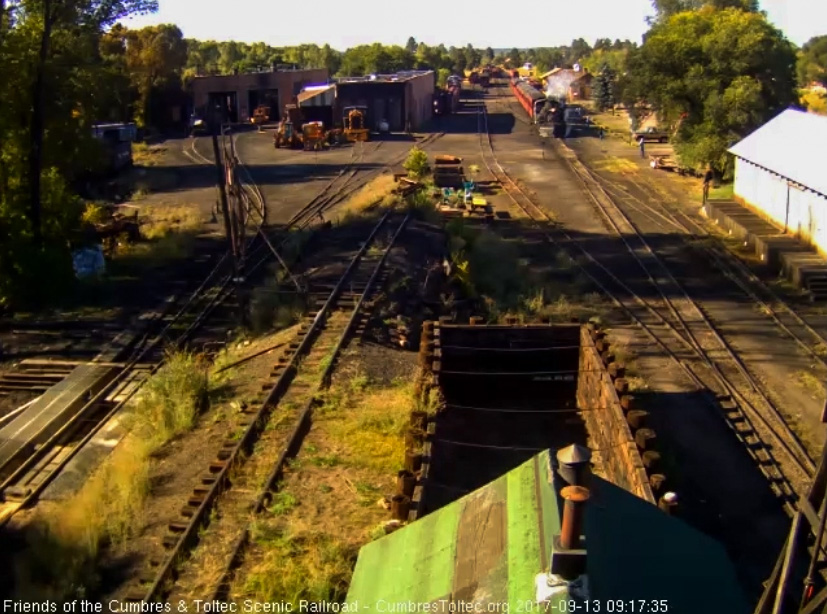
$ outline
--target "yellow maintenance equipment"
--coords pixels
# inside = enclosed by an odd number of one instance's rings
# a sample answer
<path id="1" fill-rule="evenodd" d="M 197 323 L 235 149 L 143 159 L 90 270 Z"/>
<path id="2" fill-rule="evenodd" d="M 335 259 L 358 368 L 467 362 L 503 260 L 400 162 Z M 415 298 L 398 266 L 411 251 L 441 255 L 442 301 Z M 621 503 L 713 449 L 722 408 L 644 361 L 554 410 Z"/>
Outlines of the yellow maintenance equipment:
<path id="1" fill-rule="evenodd" d="M 313 150 L 318 151 L 323 148 L 327 139 L 327 135 L 321 121 L 308 122 L 302 126 L 302 137 L 304 149 L 305 151 Z"/>
<path id="2" fill-rule="evenodd" d="M 264 124 L 269 121 L 270 115 L 270 107 L 264 105 L 260 105 L 255 109 L 251 118 L 251 123 L 255 125 L 260 126 Z"/>
<path id="3" fill-rule="evenodd" d="M 295 129 L 293 122 L 288 119 L 286 119 L 280 123 L 278 128 L 274 133 L 274 147 L 277 148 L 281 147 L 298 148 L 302 146 L 302 137 Z"/>
<path id="4" fill-rule="evenodd" d="M 365 124 L 367 107 L 348 107 L 343 109 L 344 115 L 343 121 L 344 125 L 344 134 L 348 141 L 352 142 L 365 141 L 369 140 L 369 130 Z"/>
<path id="5" fill-rule="evenodd" d="M 303 134 L 301 130 L 302 122 L 301 108 L 294 104 L 285 105 L 285 112 L 277 130 L 274 133 L 274 148 L 282 147 L 299 148 L 303 147 Z"/>

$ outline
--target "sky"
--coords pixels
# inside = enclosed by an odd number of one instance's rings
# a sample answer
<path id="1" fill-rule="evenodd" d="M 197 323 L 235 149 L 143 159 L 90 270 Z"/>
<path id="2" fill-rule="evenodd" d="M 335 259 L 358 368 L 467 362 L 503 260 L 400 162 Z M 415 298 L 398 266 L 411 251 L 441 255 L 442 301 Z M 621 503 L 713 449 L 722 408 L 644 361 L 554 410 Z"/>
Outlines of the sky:
<path id="1" fill-rule="evenodd" d="M 597 38 L 626 39 L 639 42 L 647 28 L 645 17 L 653 13 L 650 0 L 527 0 L 491 3 L 462 0 L 421 0 L 402 2 L 395 0 L 357 0 L 350 2 L 335 0 L 316 0 L 306 5 L 302 2 L 267 2 L 263 0 L 238 0 L 212 5 L 225 10 L 214 10 L 202 0 L 159 0 L 160 9 L 156 14 L 129 19 L 123 23 L 132 28 L 163 23 L 175 23 L 187 38 L 224 41 L 231 40 L 250 43 L 260 41 L 277 47 L 308 43 L 329 44 L 339 51 L 356 45 L 376 42 L 404 45 L 410 36 L 429 45 L 464 46 L 471 42 L 476 48 L 526 48 L 564 45 L 581 36 L 592 45 Z M 771 22 L 781 29 L 792 42 L 801 45 L 814 35 L 827 34 L 827 0 L 762 0 L 760 4 Z"/>

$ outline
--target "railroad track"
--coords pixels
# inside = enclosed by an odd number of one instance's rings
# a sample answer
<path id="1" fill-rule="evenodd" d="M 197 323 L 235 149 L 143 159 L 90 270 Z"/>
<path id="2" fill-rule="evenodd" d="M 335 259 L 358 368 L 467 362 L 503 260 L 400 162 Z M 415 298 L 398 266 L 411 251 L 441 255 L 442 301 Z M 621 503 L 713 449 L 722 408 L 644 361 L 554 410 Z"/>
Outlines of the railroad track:
<path id="1" fill-rule="evenodd" d="M 183 348 L 187 345 L 211 349 L 206 353 L 213 354 L 226 340 L 226 329 L 236 307 L 230 299 L 234 294 L 234 268 L 229 253 L 225 253 L 199 285 L 188 297 L 183 293 L 168 297 L 160 309 L 143 316 L 144 332 L 131 343 L 128 352 L 118 358 L 117 371 L 110 383 L 88 400 L 81 409 L 71 415 L 58 431 L 15 467 L 0 467 L 0 527 L 19 510 L 32 505 L 43 490 L 57 476 L 80 449 L 95 437 L 101 428 L 131 400 L 145 381 L 161 367 L 167 350 Z M 278 253 L 288 239 L 274 247 L 264 230 L 266 214 L 266 204 L 262 193 L 241 161 L 237 159 L 242 178 L 249 179 L 243 186 L 246 195 L 248 217 L 258 212 L 255 234 L 247 239 L 243 255 L 244 272 L 249 279 L 275 256 L 287 268 Z M 384 169 L 377 169 L 367 173 L 357 185 L 350 185 L 356 173 L 345 168 L 303 207 L 299 214 L 285 229 L 307 228 L 318 214 L 339 202 Z M 215 164 L 197 151 L 194 138 L 190 143 L 191 159 L 198 164 Z M 350 166 L 359 163 L 366 154 L 361 144 Z M 419 145 L 427 145 L 442 137 L 441 133 L 427 136 Z M 403 155 L 386 166 L 403 161 Z M 380 141 L 372 151 L 382 147 Z"/>
<path id="2" fill-rule="evenodd" d="M 30 506 L 76 454 L 97 435 L 101 427 L 121 411 L 140 389 L 144 382 L 163 365 L 167 351 L 182 348 L 188 344 L 203 348 L 209 343 L 224 342 L 233 306 L 226 300 L 232 293 L 233 266 L 229 254 L 225 253 L 193 291 L 191 283 L 185 282 L 190 291 L 169 296 L 156 311 L 143 314 L 141 318 L 143 333 L 123 331 L 122 335 L 132 338 L 110 364 L 94 361 L 88 364 L 115 370 L 108 382 L 88 398 L 46 441 L 42 441 L 24 458 L 17 454 L 0 468 L 0 526 L 9 521 L 19 510 Z M 261 193 L 249 185 L 245 187 L 254 198 Z M 53 367 L 47 367 L 57 374 L 65 376 L 65 369 L 59 372 Z M 208 318 L 213 328 L 204 332 Z M 196 331 L 201 337 L 195 338 Z"/>
<path id="3" fill-rule="evenodd" d="M 772 319 L 777 326 L 816 362 L 827 369 L 827 362 L 817 348 L 827 349 L 827 339 L 788 303 L 759 278 L 746 264 L 724 248 L 717 245 L 698 244 L 690 246 L 707 257 L 712 264 L 758 306 L 760 311 Z M 703 225 L 684 212 L 667 207 L 654 198 L 646 197 L 652 204 L 634 196 L 606 178 L 594 173 L 594 177 L 619 205 L 624 199 L 629 207 L 652 222 L 656 227 L 673 229 L 688 237 L 714 237 Z M 647 189 L 632 177 L 628 177 L 629 181 L 637 187 L 643 194 L 647 194 Z"/>
<path id="4" fill-rule="evenodd" d="M 590 199 L 626 248 L 626 266 L 618 254 L 598 254 L 560 228 L 552 228 L 553 221 L 507 174 L 497 160 L 487 127 L 487 113 L 483 106 L 481 114 L 480 148 L 489 171 L 500 181 L 514 204 L 536 223 L 542 235 L 568 253 L 579 252 L 592 266 L 583 266 L 573 257 L 573 262 L 669 356 L 674 360 L 698 389 L 712 393 L 705 398 L 722 416 L 752 456 L 789 513 L 796 511 L 798 499 L 806 495 L 815 466 L 804 448 L 739 358 L 723 338 L 703 310 L 685 291 L 669 270 L 668 266 L 649 246 L 636 227 L 622 212 L 585 167 L 566 158 Z M 643 273 L 645 288 L 632 289 L 633 277 Z M 648 298 L 654 288 L 660 298 Z"/>
<path id="5" fill-rule="evenodd" d="M 347 269 L 314 314 L 303 323 L 297 338 L 273 368 L 270 381 L 262 386 L 261 398 L 246 410 L 241 437 L 231 434 L 215 461 L 209 465 L 181 513 L 181 518 L 169 524 L 164 543 L 167 553 L 164 561 L 150 561 L 151 573 L 140 580 L 142 586 L 130 591 L 125 600 L 133 602 L 162 601 L 177 602 L 181 599 L 221 599 L 227 594 L 233 570 L 241 562 L 243 550 L 248 546 L 251 517 L 266 508 L 275 492 L 288 459 L 296 455 L 309 428 L 313 410 L 321 402 L 319 393 L 329 385 L 336 359 L 353 331 L 363 303 L 380 281 L 387 255 L 410 218 L 389 210 L 379 221 L 351 260 Z M 181 564 L 198 542 L 201 529 L 208 524 L 209 528 L 200 540 L 201 551 L 222 562 L 223 575 L 216 578 L 204 578 L 199 565 L 193 565 L 178 573 Z M 367 252 L 381 237 L 385 238 L 383 254 L 372 256 Z M 211 520 L 212 509 L 218 505 L 218 514 Z"/>

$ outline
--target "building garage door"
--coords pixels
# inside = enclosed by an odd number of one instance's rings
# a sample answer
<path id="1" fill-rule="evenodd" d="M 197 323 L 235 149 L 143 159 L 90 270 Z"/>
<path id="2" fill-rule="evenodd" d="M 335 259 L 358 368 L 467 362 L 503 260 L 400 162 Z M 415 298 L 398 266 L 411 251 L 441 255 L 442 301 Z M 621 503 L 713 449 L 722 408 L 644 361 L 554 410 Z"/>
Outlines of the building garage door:
<path id="1" fill-rule="evenodd" d="M 394 132 L 401 132 L 405 130 L 402 108 L 402 98 L 393 97 L 388 99 L 387 118 L 390 125 L 390 130 Z"/>
<path id="2" fill-rule="evenodd" d="M 372 122 L 370 126 L 372 130 L 378 131 L 380 122 L 384 119 L 386 120 L 386 102 L 384 98 L 377 98 L 373 100 L 372 118 Z"/>

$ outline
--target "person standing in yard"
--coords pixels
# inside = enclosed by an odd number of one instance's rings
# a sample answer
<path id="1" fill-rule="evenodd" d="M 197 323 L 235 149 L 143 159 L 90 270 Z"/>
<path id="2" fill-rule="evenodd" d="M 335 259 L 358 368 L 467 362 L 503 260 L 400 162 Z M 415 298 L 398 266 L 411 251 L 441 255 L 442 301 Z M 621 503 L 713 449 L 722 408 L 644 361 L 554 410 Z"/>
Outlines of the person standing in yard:
<path id="1" fill-rule="evenodd" d="M 706 204 L 708 197 L 711 184 L 714 178 L 714 174 L 711 167 L 707 167 L 703 182 L 703 204 Z"/>
<path id="2" fill-rule="evenodd" d="M 641 158 L 645 158 L 645 139 L 642 135 L 639 140 L 639 146 Z"/>

